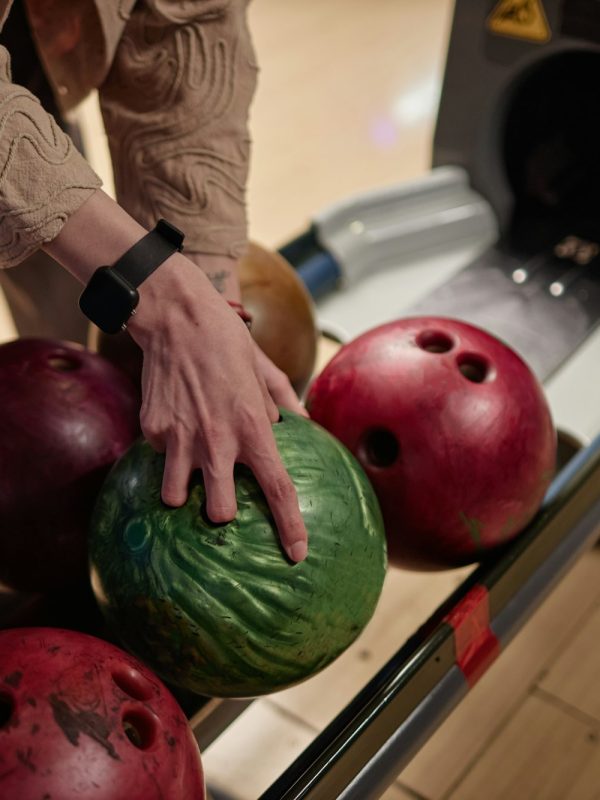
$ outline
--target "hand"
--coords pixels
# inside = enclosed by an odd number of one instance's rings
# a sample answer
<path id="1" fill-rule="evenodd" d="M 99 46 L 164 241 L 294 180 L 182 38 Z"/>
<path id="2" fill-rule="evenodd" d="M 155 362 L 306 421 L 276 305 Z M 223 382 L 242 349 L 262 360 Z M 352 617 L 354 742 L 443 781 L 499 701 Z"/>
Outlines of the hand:
<path id="1" fill-rule="evenodd" d="M 215 291 L 202 271 L 180 254 L 175 254 L 139 287 L 141 298 L 137 313 L 127 328 L 144 352 L 141 422 L 143 433 L 155 449 L 166 454 L 162 491 L 162 500 L 170 506 L 182 506 L 187 498 L 191 472 L 198 467 L 202 470 L 207 494 L 207 514 L 214 523 L 224 523 L 233 519 L 237 511 L 233 473 L 235 462 L 243 463 L 251 469 L 264 493 L 274 518 L 284 548 L 293 561 L 304 560 L 307 548 L 307 534 L 299 509 L 295 488 L 280 459 L 271 427 L 280 417 L 274 400 L 298 411 L 299 402 L 277 368 L 257 349 L 241 319 Z"/>
<path id="2" fill-rule="evenodd" d="M 307 535 L 292 482 L 279 457 L 271 426 L 280 416 L 257 362 L 257 353 L 244 323 L 218 294 L 203 271 L 181 254 L 173 255 L 140 286 L 141 302 L 127 329 L 144 352 L 141 425 L 144 433 L 155 448 L 167 454 L 161 494 L 164 502 L 177 507 L 186 503 L 191 472 L 199 467 L 203 472 L 207 496 L 207 514 L 215 523 L 233 520 L 237 511 L 233 471 L 236 460 L 251 468 L 267 499 L 283 545 L 291 559 L 298 562 L 306 556 Z M 87 283 L 99 264 L 112 264 L 147 232 L 105 193 L 98 189 L 71 215 L 57 236 L 43 248 L 83 283 Z"/>
<path id="3" fill-rule="evenodd" d="M 196 253 L 188 254 L 191 261 L 202 269 L 216 290 L 228 301 L 243 303 L 239 279 L 239 261 L 225 256 Z M 277 367 L 259 347 L 253 342 L 258 369 L 274 402 L 279 405 L 303 416 L 308 417 L 285 373 Z"/>

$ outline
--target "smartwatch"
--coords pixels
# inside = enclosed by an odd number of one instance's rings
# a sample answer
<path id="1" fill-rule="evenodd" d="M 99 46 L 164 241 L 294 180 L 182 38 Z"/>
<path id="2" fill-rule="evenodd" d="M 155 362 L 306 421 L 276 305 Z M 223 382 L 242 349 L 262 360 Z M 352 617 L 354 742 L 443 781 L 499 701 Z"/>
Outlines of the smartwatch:
<path id="1" fill-rule="evenodd" d="M 80 310 L 97 326 L 106 333 L 113 334 L 125 329 L 129 319 L 134 313 L 139 301 L 139 294 L 136 288 L 159 266 L 175 252 L 183 249 L 184 234 L 164 219 L 160 219 L 153 230 L 148 233 L 132 247 L 111 266 L 102 266 L 95 271 L 79 299 Z"/>

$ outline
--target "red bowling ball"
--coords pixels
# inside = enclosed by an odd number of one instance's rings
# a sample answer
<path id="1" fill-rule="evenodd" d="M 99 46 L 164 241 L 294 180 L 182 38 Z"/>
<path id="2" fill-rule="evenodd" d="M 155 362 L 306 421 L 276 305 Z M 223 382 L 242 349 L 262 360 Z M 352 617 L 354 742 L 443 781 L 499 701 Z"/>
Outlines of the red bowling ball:
<path id="1" fill-rule="evenodd" d="M 407 318 L 374 328 L 343 347 L 312 384 L 306 402 L 312 418 L 340 439 L 358 458 L 373 483 L 383 511 L 391 563 L 414 569 L 443 569 L 479 560 L 485 553 L 515 536 L 537 512 L 555 470 L 556 436 L 542 388 L 524 361 L 510 348 L 483 330 L 454 319 L 432 318 Z"/>
<path id="2" fill-rule="evenodd" d="M 157 678 L 139 662 L 114 646 L 93 637 L 71 631 L 48 628 L 22 628 L 0 632 L 0 797 L 13 800 L 135 800 L 201 800 L 205 797 L 203 772 L 197 745 L 184 714 L 172 696 Z"/>
<path id="3" fill-rule="evenodd" d="M 74 344 L 43 339 L 20 339 L 0 346 L 0 581 L 13 589 L 40 591 L 67 586 L 88 578 L 86 544 L 88 522 L 95 499 L 108 469 L 138 435 L 139 424 L 137 395 L 129 380 L 110 363 Z"/>

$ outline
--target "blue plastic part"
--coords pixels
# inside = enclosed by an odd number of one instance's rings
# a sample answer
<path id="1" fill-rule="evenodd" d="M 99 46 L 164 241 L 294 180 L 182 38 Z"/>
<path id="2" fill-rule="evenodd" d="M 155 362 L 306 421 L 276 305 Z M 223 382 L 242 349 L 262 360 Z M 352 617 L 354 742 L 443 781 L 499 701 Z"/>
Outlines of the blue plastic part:
<path id="1" fill-rule="evenodd" d="M 333 257 L 324 251 L 313 255 L 298 265 L 297 270 L 299 276 L 305 284 L 309 292 L 314 298 L 318 298 L 334 290 L 337 286 L 342 274 L 339 266 Z"/>

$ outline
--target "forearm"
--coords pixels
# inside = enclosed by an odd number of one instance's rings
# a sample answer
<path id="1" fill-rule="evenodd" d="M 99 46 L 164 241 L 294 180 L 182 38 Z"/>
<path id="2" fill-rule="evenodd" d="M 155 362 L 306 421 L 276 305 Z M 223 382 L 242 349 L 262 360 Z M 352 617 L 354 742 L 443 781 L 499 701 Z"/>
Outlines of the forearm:
<path id="1" fill-rule="evenodd" d="M 69 218 L 56 238 L 44 246 L 44 250 L 70 272 L 83 284 L 87 284 L 96 269 L 101 266 L 110 266 L 148 232 L 103 191 L 98 190 Z M 136 340 L 139 333 L 147 339 L 149 333 L 161 329 L 167 321 L 187 306 L 207 308 L 220 300 L 209 280 L 200 270 L 195 270 L 190 260 L 177 253 L 169 258 L 138 287 L 140 301 L 136 316 L 131 318 L 128 327 Z"/>
<path id="2" fill-rule="evenodd" d="M 99 266 L 111 265 L 143 236 L 147 231 L 102 190 L 97 190 L 69 219 L 55 239 L 44 245 L 43 249 L 77 278 L 81 283 L 86 284 Z M 228 300 L 239 302 L 240 298 L 237 261 L 228 257 L 186 253 L 188 259 L 201 268 L 216 291 Z"/>
<path id="3" fill-rule="evenodd" d="M 102 190 L 98 189 L 92 195 L 67 221 L 57 236 L 42 247 L 45 251 L 76 277 L 82 284 L 86 284 L 98 267 L 112 264 L 140 239 L 147 231 Z"/>

